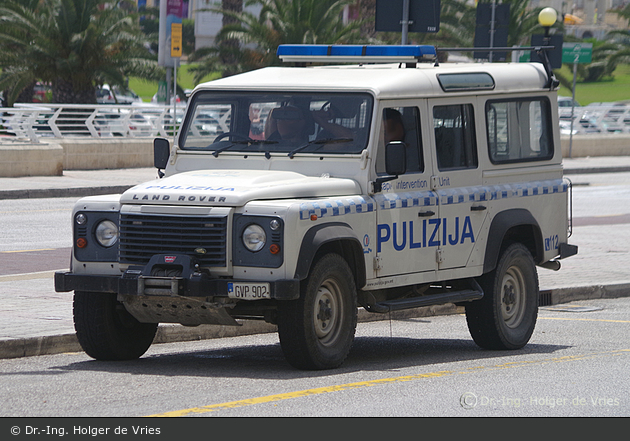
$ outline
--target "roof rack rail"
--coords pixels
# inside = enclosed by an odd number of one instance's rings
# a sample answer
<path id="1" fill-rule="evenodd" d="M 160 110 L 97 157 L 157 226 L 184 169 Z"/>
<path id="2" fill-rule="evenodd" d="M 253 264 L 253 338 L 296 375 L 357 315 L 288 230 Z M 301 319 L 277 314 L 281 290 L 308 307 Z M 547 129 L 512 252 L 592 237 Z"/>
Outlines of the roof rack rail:
<path id="1" fill-rule="evenodd" d="M 328 63 L 332 62 L 341 63 L 405 63 L 413 68 L 417 62 L 435 62 L 436 66 L 440 64 L 436 53 L 441 52 L 466 51 L 501 51 L 530 50 L 539 53 L 548 78 L 547 87 L 554 88 L 558 86 L 559 82 L 553 73 L 547 52 L 555 47 L 553 46 L 494 47 L 488 48 L 479 47 L 469 48 L 441 48 L 430 45 L 330 45 L 284 44 L 278 46 L 277 55 L 283 62 L 308 63 Z"/>
<path id="2" fill-rule="evenodd" d="M 317 45 L 295 44 L 278 45 L 277 54 L 283 62 L 328 62 L 379 63 L 414 63 L 422 61 L 433 62 L 436 58 L 436 50 L 434 46 L 428 45 Z"/>
<path id="3" fill-rule="evenodd" d="M 559 86 L 559 81 L 554 75 L 548 53 L 556 47 L 549 45 L 542 45 L 540 46 L 523 46 L 501 47 L 484 47 L 462 48 L 437 48 L 436 52 L 470 51 L 477 51 L 484 52 L 493 51 L 498 52 L 505 51 L 528 50 L 538 53 L 542 58 L 541 63 L 543 64 L 548 80 L 547 87 L 551 89 L 555 88 Z"/>

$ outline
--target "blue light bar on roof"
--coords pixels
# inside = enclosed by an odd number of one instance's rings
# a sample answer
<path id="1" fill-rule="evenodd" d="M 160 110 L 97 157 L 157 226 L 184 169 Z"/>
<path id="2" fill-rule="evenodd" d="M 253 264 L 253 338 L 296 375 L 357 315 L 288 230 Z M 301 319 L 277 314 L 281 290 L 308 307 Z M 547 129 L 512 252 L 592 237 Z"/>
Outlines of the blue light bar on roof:
<path id="1" fill-rule="evenodd" d="M 278 57 L 286 62 L 357 62 L 361 63 L 372 62 L 404 62 L 433 61 L 436 57 L 436 51 L 434 46 L 426 45 L 372 45 L 368 46 L 356 45 L 308 45 L 297 44 L 293 45 L 279 45 L 277 52 Z"/>

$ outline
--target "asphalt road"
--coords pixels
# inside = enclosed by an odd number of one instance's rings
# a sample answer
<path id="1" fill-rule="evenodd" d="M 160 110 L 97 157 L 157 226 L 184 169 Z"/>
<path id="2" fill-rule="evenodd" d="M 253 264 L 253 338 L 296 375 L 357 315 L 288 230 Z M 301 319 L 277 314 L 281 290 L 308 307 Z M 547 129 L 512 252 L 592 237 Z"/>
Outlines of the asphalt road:
<path id="1" fill-rule="evenodd" d="M 138 417 L 142 416 L 297 417 L 468 417 L 472 416 L 517 417 L 607 417 L 630 416 L 630 380 L 627 374 L 630 352 L 627 337 L 630 324 L 630 298 L 593 300 L 542 308 L 536 330 L 530 344 L 518 351 L 489 351 L 478 348 L 470 339 L 463 315 L 455 315 L 359 324 L 356 341 L 348 360 L 339 370 L 309 372 L 293 370 L 284 360 L 275 334 L 156 345 L 141 359 L 127 362 L 98 362 L 78 353 L 0 360 L 0 417 Z"/>
<path id="2" fill-rule="evenodd" d="M 153 345 L 142 359 L 123 363 L 96 362 L 82 353 L 75 353 L 0 360 L 0 417 L 126 417 L 156 415 L 173 416 L 267 417 L 290 416 L 412 417 L 417 416 L 630 416 L 627 334 L 630 323 L 630 298 L 590 300 L 541 309 L 535 333 L 529 345 L 519 351 L 496 352 L 481 350 L 472 342 L 462 315 L 360 323 L 352 353 L 340 370 L 320 372 L 294 371 L 283 358 L 275 334 Z M 574 242 L 581 247 L 581 254 L 566 260 L 566 268 L 557 273 L 538 271 L 547 283 L 570 271 L 592 271 L 595 281 L 598 269 L 594 262 L 607 262 L 623 274 L 627 271 L 626 227 L 630 211 L 626 203 L 630 194 L 630 174 L 624 173 L 571 176 L 574 184 Z M 0 275 L 34 273 L 67 267 L 71 240 L 70 211 L 76 198 L 0 201 L 0 260 Z"/>

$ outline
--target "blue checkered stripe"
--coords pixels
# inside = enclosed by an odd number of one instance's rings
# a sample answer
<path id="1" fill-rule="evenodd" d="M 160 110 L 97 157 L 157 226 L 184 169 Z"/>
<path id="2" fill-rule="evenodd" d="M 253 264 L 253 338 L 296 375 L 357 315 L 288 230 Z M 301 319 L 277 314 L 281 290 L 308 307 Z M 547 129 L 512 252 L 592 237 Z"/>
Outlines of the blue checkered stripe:
<path id="1" fill-rule="evenodd" d="M 318 218 L 359 213 L 366 213 L 374 211 L 375 207 L 373 202 L 360 196 L 354 197 L 347 197 L 336 199 L 329 199 L 306 202 L 300 205 L 300 220 L 310 219 L 311 215 L 317 215 Z"/>
<path id="2" fill-rule="evenodd" d="M 374 196 L 380 209 L 396 209 L 408 207 L 424 207 L 440 205 L 450 205 L 462 203 L 479 202 L 531 196 L 564 193 L 568 192 L 568 183 L 561 179 L 556 180 L 538 181 L 490 186 L 462 187 L 450 189 L 442 189 L 435 192 L 409 192 L 382 194 Z"/>
<path id="3" fill-rule="evenodd" d="M 410 192 L 394 193 L 380 194 L 375 197 L 380 209 L 394 209 L 412 207 L 417 207 L 438 206 L 438 199 L 435 192 L 427 191 L 422 192 Z"/>
<path id="4" fill-rule="evenodd" d="M 542 195 L 565 193 L 568 191 L 568 183 L 562 179 L 556 180 L 538 181 L 490 186 L 484 186 L 438 190 L 437 192 L 441 205 L 448 205 L 471 202 L 477 202 L 497 200 Z"/>
<path id="5" fill-rule="evenodd" d="M 441 205 L 450 205 L 462 203 L 479 202 L 542 195 L 565 193 L 568 191 L 568 182 L 561 179 L 556 180 L 538 181 L 490 186 L 464 187 L 449 189 L 444 189 L 436 191 L 390 193 L 374 195 L 374 199 L 379 208 L 385 210 L 412 207 L 427 207 Z M 300 205 L 300 220 L 310 219 L 311 215 L 315 214 L 318 218 L 351 214 L 372 212 L 375 208 L 375 203 L 360 196 L 335 199 L 329 199 L 306 202 Z"/>

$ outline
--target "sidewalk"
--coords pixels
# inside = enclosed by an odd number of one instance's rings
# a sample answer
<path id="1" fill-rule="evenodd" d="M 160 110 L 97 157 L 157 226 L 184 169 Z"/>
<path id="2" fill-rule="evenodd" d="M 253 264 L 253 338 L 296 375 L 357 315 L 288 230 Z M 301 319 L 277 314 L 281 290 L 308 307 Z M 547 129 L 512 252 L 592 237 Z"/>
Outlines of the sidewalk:
<path id="1" fill-rule="evenodd" d="M 53 279 L 54 271 L 45 271 L 38 273 L 19 274 L 0 276 L 0 359 L 68 352 L 81 351 L 75 336 L 72 318 L 72 293 L 55 293 Z M 556 304 L 598 298 L 630 296 L 630 229 L 620 225 L 608 225 L 576 226 L 569 242 L 579 246 L 579 254 L 563 261 L 561 270 L 557 272 L 538 268 L 543 304 Z M 0 199 L 13 199 L 71 197 L 122 192 L 132 186 L 158 177 L 154 168 L 81 171 L 65 171 L 63 176 L 44 177 L 0 178 Z M 155 343 L 217 338 L 263 332 L 275 332 L 275 326 L 257 322 L 247 322 L 241 327 L 232 327 L 205 325 L 190 328 L 177 325 L 161 325 Z M 630 157 L 566 158 L 564 163 L 566 175 L 630 171 Z M 392 318 L 459 313 L 463 310 L 452 305 L 445 305 L 398 312 Z M 361 311 L 360 321 L 391 318 L 390 316 L 370 314 Z M 11 254 L 5 254 L 0 257 L 10 258 Z M 62 262 L 59 269 L 63 269 L 66 262 Z"/>
<path id="2" fill-rule="evenodd" d="M 0 199 L 16 199 L 62 197 L 77 197 L 102 194 L 119 193 L 135 185 L 157 178 L 157 172 L 155 168 L 134 168 L 130 169 L 92 170 L 65 170 L 62 176 L 46 176 L 16 177 L 10 178 L 0 177 Z M 630 156 L 626 157 L 600 157 L 565 159 L 564 162 L 565 174 L 597 173 L 630 171 Z"/>

